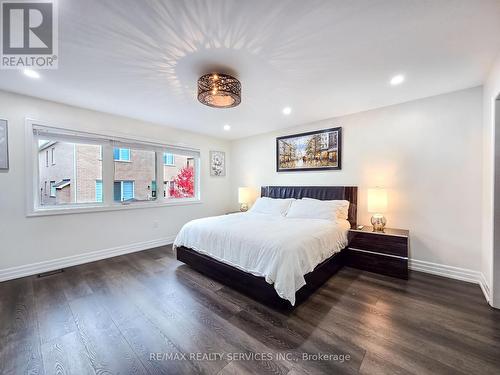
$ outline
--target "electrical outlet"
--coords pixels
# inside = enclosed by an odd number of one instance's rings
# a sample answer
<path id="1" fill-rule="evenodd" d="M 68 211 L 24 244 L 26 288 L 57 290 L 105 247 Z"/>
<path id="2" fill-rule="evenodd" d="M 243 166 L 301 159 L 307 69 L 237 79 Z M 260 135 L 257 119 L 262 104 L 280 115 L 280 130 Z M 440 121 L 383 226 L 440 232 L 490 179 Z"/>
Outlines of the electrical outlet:
<path id="1" fill-rule="evenodd" d="M 158 221 L 154 221 L 153 224 L 153 228 L 157 229 L 159 226 L 159 225 Z"/>

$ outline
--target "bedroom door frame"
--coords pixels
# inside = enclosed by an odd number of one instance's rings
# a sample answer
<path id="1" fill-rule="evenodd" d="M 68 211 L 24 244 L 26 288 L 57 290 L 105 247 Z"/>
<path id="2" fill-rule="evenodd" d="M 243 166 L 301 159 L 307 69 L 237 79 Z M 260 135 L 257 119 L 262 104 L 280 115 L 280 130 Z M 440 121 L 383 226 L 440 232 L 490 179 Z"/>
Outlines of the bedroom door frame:
<path id="1" fill-rule="evenodd" d="M 491 297 L 490 305 L 500 309 L 500 93 L 499 93 L 494 103 L 494 112 L 493 110 L 494 121 L 494 178 L 493 229 L 493 253 L 491 270 L 492 274 Z"/>

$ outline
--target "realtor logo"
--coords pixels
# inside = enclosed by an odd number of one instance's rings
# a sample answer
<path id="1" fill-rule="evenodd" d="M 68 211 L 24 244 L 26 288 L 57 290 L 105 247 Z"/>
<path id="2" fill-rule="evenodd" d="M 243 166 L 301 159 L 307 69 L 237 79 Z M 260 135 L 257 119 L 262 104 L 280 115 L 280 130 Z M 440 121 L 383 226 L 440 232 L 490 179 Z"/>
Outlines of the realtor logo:
<path id="1" fill-rule="evenodd" d="M 57 51 L 57 18 L 56 5 L 54 1 L 40 1 L 32 0 L 30 1 L 4 1 L 1 5 L 1 17 L 2 25 L 1 30 L 2 34 L 1 39 L 2 44 L 1 51 L 1 62 L 0 67 L 3 69 L 24 69 L 28 68 L 43 69 L 56 69 L 58 60 Z"/>

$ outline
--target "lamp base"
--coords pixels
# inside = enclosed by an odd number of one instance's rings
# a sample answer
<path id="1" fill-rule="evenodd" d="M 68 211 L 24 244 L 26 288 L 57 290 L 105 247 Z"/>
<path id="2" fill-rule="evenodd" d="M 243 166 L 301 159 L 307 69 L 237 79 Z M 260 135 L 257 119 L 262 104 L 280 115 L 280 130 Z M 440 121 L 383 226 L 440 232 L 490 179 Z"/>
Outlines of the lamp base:
<path id="1" fill-rule="evenodd" d="M 376 232 L 384 232 L 384 230 L 386 223 L 387 222 L 385 217 L 381 214 L 374 214 L 371 218 L 371 223 L 373 227 L 373 231 Z"/>
<path id="2" fill-rule="evenodd" d="M 240 206 L 240 210 L 241 212 L 245 212 L 248 211 L 248 204 L 246 203 L 241 203 Z"/>

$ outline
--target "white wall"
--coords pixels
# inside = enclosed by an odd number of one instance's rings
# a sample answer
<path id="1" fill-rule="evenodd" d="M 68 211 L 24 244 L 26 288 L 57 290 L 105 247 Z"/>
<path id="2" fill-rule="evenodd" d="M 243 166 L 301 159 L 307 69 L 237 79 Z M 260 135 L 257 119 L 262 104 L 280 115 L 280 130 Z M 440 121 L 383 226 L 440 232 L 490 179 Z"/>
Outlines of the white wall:
<path id="1" fill-rule="evenodd" d="M 389 188 L 389 211 L 386 215 L 389 227 L 408 228 L 411 234 L 411 259 L 462 268 L 476 272 L 481 270 L 482 123 L 482 88 L 478 87 L 310 124 L 235 141 L 231 144 L 233 199 L 238 186 L 285 185 L 359 185 L 358 223 L 369 224 L 370 217 L 366 207 L 366 188 L 381 185 Z M 283 135 L 325 128 L 343 126 L 342 171 L 275 173 L 275 137 Z"/>
<path id="2" fill-rule="evenodd" d="M 491 289 L 490 293 L 491 297 L 490 304 L 495 307 L 500 308 L 500 214 L 494 215 L 494 211 L 500 211 L 500 139 L 495 143 L 495 137 L 499 136 L 499 128 L 495 129 L 495 101 L 500 93 L 500 54 L 491 70 L 489 75 L 485 82 L 483 93 L 484 101 L 483 116 L 484 130 L 483 134 L 484 140 L 483 194 L 483 235 L 482 258 L 482 269 L 486 279 Z M 495 232 L 495 243 L 493 243 L 493 233 Z M 500 112 L 496 115 L 500 118 Z M 496 199 L 493 198 L 495 193 Z M 497 170 L 495 174 L 495 167 Z"/>
<path id="3" fill-rule="evenodd" d="M 190 219 L 224 213 L 230 205 L 228 198 L 230 189 L 229 177 L 221 178 L 210 177 L 208 163 L 209 150 L 229 151 L 229 142 L 221 140 L 135 120 L 77 108 L 0 91 L 0 118 L 8 119 L 9 135 L 10 171 L 0 173 L 0 275 L 8 268 L 71 256 L 89 252 L 141 243 L 147 241 L 167 239 L 176 234 L 182 225 Z M 201 204 L 115 211 L 27 218 L 25 214 L 25 134 L 25 117 L 75 129 L 99 133 L 112 133 L 127 136 L 154 139 L 159 142 L 180 143 L 200 148 L 201 152 Z M 154 228 L 154 222 L 158 222 L 158 228 Z"/>

